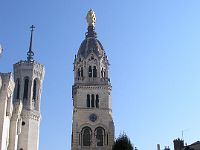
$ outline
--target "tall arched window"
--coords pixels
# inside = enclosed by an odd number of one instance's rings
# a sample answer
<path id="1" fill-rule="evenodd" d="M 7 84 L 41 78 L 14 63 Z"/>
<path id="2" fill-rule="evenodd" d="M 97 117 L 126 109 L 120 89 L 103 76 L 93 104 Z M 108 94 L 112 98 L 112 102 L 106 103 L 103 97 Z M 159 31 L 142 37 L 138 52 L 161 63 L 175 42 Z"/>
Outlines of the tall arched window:
<path id="1" fill-rule="evenodd" d="M 93 77 L 97 77 L 97 71 L 96 66 L 93 66 Z"/>
<path id="2" fill-rule="evenodd" d="M 91 107 L 94 108 L 95 107 L 94 104 L 95 106 L 95 101 L 94 94 L 92 94 Z"/>
<path id="3" fill-rule="evenodd" d="M 17 83 L 16 90 L 16 99 L 19 99 L 20 95 L 20 79 L 17 79 L 16 82 Z"/>
<path id="4" fill-rule="evenodd" d="M 96 98 L 96 108 L 99 108 L 99 95 L 97 93 Z"/>
<path id="5" fill-rule="evenodd" d="M 106 75 L 106 70 L 104 70 L 103 72 L 103 76 L 105 79 Z"/>
<path id="6" fill-rule="evenodd" d="M 90 65 L 89 68 L 88 73 L 89 77 L 92 77 L 92 67 Z"/>
<path id="7" fill-rule="evenodd" d="M 79 78 L 80 76 L 80 69 L 78 67 L 77 74 Z"/>
<path id="8" fill-rule="evenodd" d="M 33 100 L 36 100 L 37 92 L 37 80 L 35 78 L 33 85 Z"/>
<path id="9" fill-rule="evenodd" d="M 81 77 L 83 77 L 83 67 L 81 67 Z"/>
<path id="10" fill-rule="evenodd" d="M 87 94 L 87 107 L 90 108 L 90 96 L 91 95 Z"/>
<path id="11" fill-rule="evenodd" d="M 101 70 L 101 77 L 103 78 L 104 77 L 103 68 Z"/>
<path id="12" fill-rule="evenodd" d="M 91 134 L 92 132 L 90 128 L 88 127 L 84 127 L 82 130 L 82 134 L 83 146 L 90 146 L 91 144 Z"/>
<path id="13" fill-rule="evenodd" d="M 105 131 L 102 127 L 97 127 L 99 128 L 96 128 L 95 133 L 96 137 L 96 141 L 97 143 L 96 142 L 97 146 L 103 146 L 104 145 Z"/>
<path id="14" fill-rule="evenodd" d="M 27 76 L 24 80 L 24 90 L 23 99 L 27 99 L 28 97 L 28 92 L 29 80 Z"/>

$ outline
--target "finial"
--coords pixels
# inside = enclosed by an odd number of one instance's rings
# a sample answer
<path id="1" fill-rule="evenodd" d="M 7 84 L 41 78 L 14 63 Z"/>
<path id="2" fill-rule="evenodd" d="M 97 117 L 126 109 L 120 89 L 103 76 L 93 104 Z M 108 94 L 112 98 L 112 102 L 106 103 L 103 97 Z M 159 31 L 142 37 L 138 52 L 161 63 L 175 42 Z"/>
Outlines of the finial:
<path id="1" fill-rule="evenodd" d="M 94 38 L 98 37 L 96 35 L 95 28 L 96 18 L 95 13 L 91 8 L 88 12 L 86 17 L 88 25 L 88 32 L 86 34 L 86 38 L 91 37 L 96 37 Z"/>
<path id="2" fill-rule="evenodd" d="M 87 14 L 86 18 L 87 20 L 88 26 L 95 26 L 96 20 L 95 12 L 91 9 L 90 9 Z"/>
<path id="3" fill-rule="evenodd" d="M 31 33 L 30 42 L 29 51 L 27 53 L 27 57 L 28 55 L 27 59 L 28 61 L 32 61 L 33 60 L 34 52 L 32 50 L 32 43 L 33 33 L 35 26 L 33 25 L 29 28 L 31 28 Z"/>

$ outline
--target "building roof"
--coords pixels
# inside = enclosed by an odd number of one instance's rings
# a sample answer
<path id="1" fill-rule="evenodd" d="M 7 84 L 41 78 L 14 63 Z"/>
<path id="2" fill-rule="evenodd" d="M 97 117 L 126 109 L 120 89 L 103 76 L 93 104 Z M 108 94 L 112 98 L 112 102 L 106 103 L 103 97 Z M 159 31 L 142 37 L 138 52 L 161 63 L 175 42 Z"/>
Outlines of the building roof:
<path id="1" fill-rule="evenodd" d="M 200 141 L 197 141 L 195 142 L 188 146 L 200 145 Z"/>
<path id="2" fill-rule="evenodd" d="M 102 57 L 103 56 L 105 52 L 103 47 L 100 41 L 95 37 L 86 37 L 86 39 L 84 39 L 80 46 L 79 50 L 78 51 L 78 56 L 81 56 L 85 58 L 91 53 L 93 52 L 94 53 L 99 57 Z"/>

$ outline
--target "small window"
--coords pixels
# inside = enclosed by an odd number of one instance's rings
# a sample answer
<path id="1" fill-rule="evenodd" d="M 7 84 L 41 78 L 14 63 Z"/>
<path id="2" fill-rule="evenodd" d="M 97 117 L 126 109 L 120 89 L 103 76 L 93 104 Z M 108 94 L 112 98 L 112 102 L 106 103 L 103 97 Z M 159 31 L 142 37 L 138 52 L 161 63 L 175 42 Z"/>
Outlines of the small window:
<path id="1" fill-rule="evenodd" d="M 96 98 L 96 108 L 99 108 L 99 95 L 97 93 Z"/>
<path id="2" fill-rule="evenodd" d="M 81 67 L 81 77 L 83 77 L 83 67 Z"/>
<path id="3" fill-rule="evenodd" d="M 88 93 L 87 98 L 87 107 L 90 108 L 90 95 Z"/>
<path id="4" fill-rule="evenodd" d="M 102 67 L 101 72 L 101 76 L 103 79 L 104 76 L 104 72 Z"/>
<path id="5" fill-rule="evenodd" d="M 35 78 L 33 88 L 33 100 L 36 100 L 37 90 L 37 82 Z"/>
<path id="6" fill-rule="evenodd" d="M 93 77 L 97 77 L 97 70 L 95 65 L 93 68 Z"/>
<path id="7" fill-rule="evenodd" d="M 92 77 L 92 68 L 93 67 L 89 66 L 89 77 Z"/>
<path id="8" fill-rule="evenodd" d="M 22 120 L 22 126 L 26 125 L 25 124 L 24 120 L 23 122 Z"/>
<path id="9" fill-rule="evenodd" d="M 104 79 L 106 76 L 106 71 L 104 70 L 103 75 Z"/>
<path id="10" fill-rule="evenodd" d="M 92 108 L 94 108 L 94 94 L 92 94 L 92 98 L 91 103 Z"/>
<path id="11" fill-rule="evenodd" d="M 77 72 L 77 76 L 80 77 L 80 69 L 78 69 Z"/>
<path id="12" fill-rule="evenodd" d="M 27 78 L 25 78 L 24 83 L 24 92 L 23 99 L 27 99 L 28 97 L 28 93 L 29 79 Z"/>

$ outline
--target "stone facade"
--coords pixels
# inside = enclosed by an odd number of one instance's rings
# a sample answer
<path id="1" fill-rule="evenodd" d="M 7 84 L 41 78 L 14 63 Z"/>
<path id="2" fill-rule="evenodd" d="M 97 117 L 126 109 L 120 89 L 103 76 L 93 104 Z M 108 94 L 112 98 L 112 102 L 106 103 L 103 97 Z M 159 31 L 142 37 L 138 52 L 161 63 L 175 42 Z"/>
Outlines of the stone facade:
<path id="1" fill-rule="evenodd" d="M 108 74 L 108 69 L 109 63 L 104 49 L 100 42 L 97 38 L 94 28 L 95 22 L 96 20 L 94 12 L 90 10 L 87 15 L 88 25 L 88 31 L 86 34 L 86 38 L 82 42 L 74 61 L 74 84 L 72 88 L 73 106 L 73 112 L 72 135 L 72 150 L 111 150 L 114 140 L 114 123 L 112 117 L 112 100 L 111 93 L 112 89 L 110 81 Z"/>
<path id="2" fill-rule="evenodd" d="M 10 73 L 1 73 L 0 76 L 0 150 L 38 150 L 39 144 L 39 131 L 41 114 L 40 113 L 40 102 L 42 89 L 42 85 L 44 76 L 44 66 L 35 61 L 32 57 L 34 54 L 32 51 L 32 39 L 33 27 L 31 33 L 31 37 L 29 50 L 27 54 L 28 55 L 27 60 L 17 62 L 14 66 L 14 76 Z"/>
<path id="3" fill-rule="evenodd" d="M 0 149 L 3 150 L 7 150 L 7 148 L 9 144 L 9 136 L 10 122 L 12 114 L 13 109 L 12 102 L 12 96 L 14 89 L 14 85 L 15 85 L 13 80 L 12 75 L 11 73 L 1 73 L 0 75 L 1 81 L 2 87 L 1 85 L 0 92 Z"/>
<path id="4" fill-rule="evenodd" d="M 22 103 L 21 119 L 22 124 L 21 128 L 21 132 L 18 137 L 18 149 L 22 148 L 25 150 L 37 150 L 39 145 L 39 136 L 40 116 L 41 118 L 40 111 L 40 102 L 42 86 L 42 83 L 44 75 L 44 66 L 34 61 L 20 61 L 14 65 L 14 76 L 16 84 L 16 88 L 14 95 L 14 102 L 17 103 L 23 102 Z"/>

